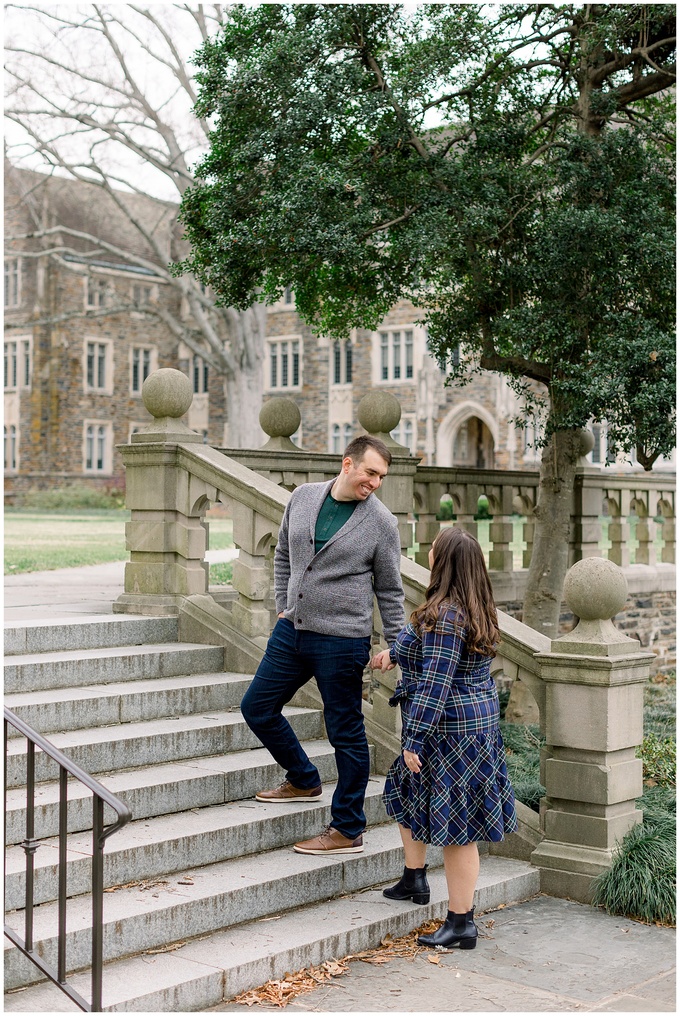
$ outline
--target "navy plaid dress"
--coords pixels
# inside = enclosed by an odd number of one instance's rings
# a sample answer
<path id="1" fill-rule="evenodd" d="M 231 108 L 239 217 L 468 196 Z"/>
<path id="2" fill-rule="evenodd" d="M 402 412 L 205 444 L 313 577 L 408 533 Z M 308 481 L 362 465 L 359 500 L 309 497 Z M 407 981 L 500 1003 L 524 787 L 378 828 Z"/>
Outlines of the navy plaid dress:
<path id="1" fill-rule="evenodd" d="M 388 813 L 401 825 L 410 829 L 414 840 L 439 845 L 466 844 L 472 841 L 499 841 L 517 828 L 514 794 L 507 774 L 504 749 L 499 727 L 499 705 L 496 689 L 490 674 L 491 658 L 468 652 L 466 645 L 467 630 L 456 622 L 456 611 L 451 606 L 442 606 L 436 628 L 419 636 L 410 622 L 402 630 L 390 651 L 391 659 L 399 664 L 403 676 L 390 704 L 401 704 L 403 725 L 402 748 L 418 754 L 423 768 L 418 775 L 408 770 L 401 754 L 390 767 L 382 796 Z"/>

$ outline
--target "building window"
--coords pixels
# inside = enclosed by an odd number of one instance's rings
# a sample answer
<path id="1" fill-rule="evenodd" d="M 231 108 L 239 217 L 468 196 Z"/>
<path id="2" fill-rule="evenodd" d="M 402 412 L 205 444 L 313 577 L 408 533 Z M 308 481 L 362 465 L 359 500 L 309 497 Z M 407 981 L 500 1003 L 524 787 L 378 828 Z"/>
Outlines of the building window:
<path id="1" fill-rule="evenodd" d="M 134 284 L 132 288 L 132 296 L 133 304 L 137 307 L 143 307 L 147 306 L 151 303 L 152 293 L 152 287 L 148 285 Z"/>
<path id="2" fill-rule="evenodd" d="M 352 346 L 349 340 L 342 342 L 336 341 L 333 346 L 333 385 L 352 384 Z"/>
<path id="3" fill-rule="evenodd" d="M 140 394 L 144 381 L 154 369 L 155 350 L 150 347 L 132 347 L 131 352 L 131 391 L 135 394 Z"/>
<path id="4" fill-rule="evenodd" d="M 331 453 L 336 454 L 340 454 L 341 434 L 339 424 L 333 424 L 331 432 Z"/>
<path id="5" fill-rule="evenodd" d="M 4 389 L 13 389 L 17 387 L 17 345 L 16 341 L 10 341 L 4 343 Z"/>
<path id="6" fill-rule="evenodd" d="M 85 435 L 84 450 L 84 471 L 92 473 L 106 473 L 111 471 L 111 425 L 103 422 L 86 422 L 84 426 Z"/>
<path id="7" fill-rule="evenodd" d="M 351 424 L 344 424 L 343 433 L 344 447 L 346 448 L 352 440 L 352 428 Z"/>
<path id="8" fill-rule="evenodd" d="M 414 334 L 412 329 L 380 333 L 380 379 L 384 381 L 393 380 L 397 381 L 413 379 L 414 375 Z"/>
<path id="9" fill-rule="evenodd" d="M 32 368 L 32 344 L 31 339 L 21 339 L 4 342 L 4 389 L 28 388 L 31 386 Z"/>
<path id="10" fill-rule="evenodd" d="M 110 353 L 110 342 L 86 341 L 86 390 L 95 391 L 110 391 L 111 370 L 108 362 Z"/>
<path id="11" fill-rule="evenodd" d="M 21 341 L 21 366 L 22 383 L 24 387 L 28 388 L 31 384 L 32 367 L 31 344 L 30 340 L 26 339 Z"/>
<path id="12" fill-rule="evenodd" d="M 300 388 L 300 351 L 301 343 L 294 339 L 281 339 L 279 340 L 269 340 L 269 385 L 270 389 L 281 388 Z"/>
<path id="13" fill-rule="evenodd" d="M 205 394 L 208 390 L 208 364 L 200 357 L 195 355 L 193 358 L 193 390 L 195 394 Z"/>
<path id="14" fill-rule="evenodd" d="M 107 285 L 107 280 L 98 277 L 88 276 L 86 280 L 86 304 L 88 308 L 102 308 L 106 305 Z"/>
<path id="15" fill-rule="evenodd" d="M 17 465 L 17 429 L 14 424 L 9 426 L 4 426 L 4 469 L 7 471 L 16 471 Z"/>
<path id="16" fill-rule="evenodd" d="M 284 303 L 290 306 L 293 302 L 293 294 L 292 287 L 287 286 L 284 291 Z"/>
<path id="17" fill-rule="evenodd" d="M 4 305 L 6 309 L 19 307 L 21 302 L 21 259 L 17 257 L 13 258 L 6 258 L 4 265 Z"/>
<path id="18" fill-rule="evenodd" d="M 414 437 L 415 431 L 413 418 L 405 417 L 400 420 L 399 425 L 389 434 L 397 443 L 406 447 L 413 455 L 415 452 L 415 444 Z"/>

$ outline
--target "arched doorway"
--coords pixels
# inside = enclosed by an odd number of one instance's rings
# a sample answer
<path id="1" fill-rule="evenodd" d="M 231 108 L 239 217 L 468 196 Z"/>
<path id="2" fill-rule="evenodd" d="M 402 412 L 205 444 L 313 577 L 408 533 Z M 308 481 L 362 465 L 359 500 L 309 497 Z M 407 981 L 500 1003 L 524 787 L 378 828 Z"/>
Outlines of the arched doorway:
<path id="1" fill-rule="evenodd" d="M 455 433 L 453 439 L 452 465 L 457 466 L 466 466 L 471 468 L 490 469 L 494 467 L 494 438 L 488 426 L 477 416 L 469 416 L 460 426 Z"/>

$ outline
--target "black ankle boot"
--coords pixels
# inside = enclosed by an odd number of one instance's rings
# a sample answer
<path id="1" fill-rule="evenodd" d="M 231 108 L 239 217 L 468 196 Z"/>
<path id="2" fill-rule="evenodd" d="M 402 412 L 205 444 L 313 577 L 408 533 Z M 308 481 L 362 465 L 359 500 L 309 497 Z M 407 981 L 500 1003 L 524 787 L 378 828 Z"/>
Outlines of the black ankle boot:
<path id="1" fill-rule="evenodd" d="M 474 907 L 465 914 L 457 914 L 449 911 L 446 920 L 438 930 L 432 934 L 420 936 L 417 941 L 419 945 L 433 947 L 471 949 L 475 949 L 478 933 L 477 928 L 474 922 Z"/>
<path id="2" fill-rule="evenodd" d="M 422 868 L 412 869 L 405 866 L 401 880 L 394 886 L 383 891 L 385 897 L 395 900 L 411 900 L 417 904 L 427 904 L 430 899 L 430 890 L 426 875 L 427 865 Z"/>

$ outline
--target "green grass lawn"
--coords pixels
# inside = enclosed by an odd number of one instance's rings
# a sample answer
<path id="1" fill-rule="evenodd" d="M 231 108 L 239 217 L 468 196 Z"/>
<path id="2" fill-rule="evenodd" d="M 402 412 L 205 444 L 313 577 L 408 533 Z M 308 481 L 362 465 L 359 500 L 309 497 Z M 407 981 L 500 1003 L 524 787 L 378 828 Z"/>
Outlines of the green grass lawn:
<path id="1" fill-rule="evenodd" d="M 125 560 L 128 555 L 125 546 L 125 523 L 131 518 L 127 510 L 88 509 L 66 512 L 42 512 L 27 510 L 5 510 L 5 574 L 57 569 Z M 231 519 L 216 518 L 209 521 L 210 545 L 212 549 L 225 549 L 233 546 Z M 224 565 L 216 565 L 212 567 L 224 569 Z"/>

